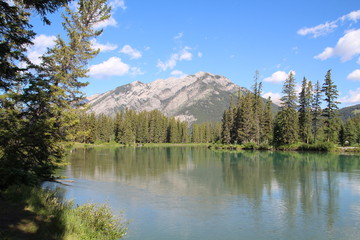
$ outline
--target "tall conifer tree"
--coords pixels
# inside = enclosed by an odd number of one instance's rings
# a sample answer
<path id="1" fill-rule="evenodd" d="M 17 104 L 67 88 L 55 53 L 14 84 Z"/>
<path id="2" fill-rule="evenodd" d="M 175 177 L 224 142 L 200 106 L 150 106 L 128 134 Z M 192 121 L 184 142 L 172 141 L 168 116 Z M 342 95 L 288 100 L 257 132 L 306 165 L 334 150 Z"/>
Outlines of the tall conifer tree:
<path id="1" fill-rule="evenodd" d="M 295 143 L 298 139 L 298 115 L 296 110 L 297 106 L 297 99 L 295 89 L 295 79 L 293 73 L 294 72 L 290 72 L 288 77 L 285 82 L 283 86 L 283 97 L 281 98 L 282 104 L 280 112 L 279 111 L 277 115 L 274 124 L 274 140 L 276 144 L 288 144 Z"/>
<path id="2" fill-rule="evenodd" d="M 326 106 L 324 110 L 323 111 L 322 115 L 324 118 L 324 128 L 325 140 L 329 142 L 336 142 L 338 137 L 337 135 L 340 127 L 340 120 L 338 117 L 338 106 L 336 106 L 340 103 L 335 100 L 338 98 L 338 92 L 337 87 L 332 80 L 331 75 L 331 70 L 328 70 L 325 79 L 322 89 L 322 91 L 324 94 L 325 99 L 324 99 Z"/>
<path id="3" fill-rule="evenodd" d="M 321 121 L 322 110 L 321 107 L 322 98 L 322 94 L 321 87 L 319 81 L 317 81 L 314 91 L 312 103 L 312 131 L 314 139 L 315 144 L 318 138 L 318 135 L 322 119 Z"/>
<path id="4" fill-rule="evenodd" d="M 311 81 L 307 81 L 307 80 L 304 76 L 302 83 L 301 91 L 299 95 L 299 136 L 302 141 L 306 143 L 311 143 L 309 142 L 313 140 L 312 135 L 312 125 L 311 112 L 312 92 L 313 90 Z"/>

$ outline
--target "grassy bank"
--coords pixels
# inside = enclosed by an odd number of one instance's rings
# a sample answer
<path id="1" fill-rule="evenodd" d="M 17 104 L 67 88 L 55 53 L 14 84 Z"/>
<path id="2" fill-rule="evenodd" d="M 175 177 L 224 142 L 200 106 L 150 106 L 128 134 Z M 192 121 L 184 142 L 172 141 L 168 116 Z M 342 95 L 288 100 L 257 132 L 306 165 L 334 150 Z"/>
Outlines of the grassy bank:
<path id="1" fill-rule="evenodd" d="M 112 213 L 110 208 L 106 205 L 85 204 L 80 206 L 76 206 L 70 201 L 61 201 L 56 191 L 44 190 L 40 188 L 19 186 L 14 186 L 0 193 L 0 239 L 5 240 L 30 239 L 54 239 L 69 240 L 82 239 L 87 240 L 106 239 L 113 240 L 122 238 L 126 235 L 127 225 L 120 217 L 115 217 Z"/>
<path id="2" fill-rule="evenodd" d="M 126 145 L 113 142 L 109 142 L 111 143 L 96 143 L 92 144 L 78 143 L 70 143 L 72 144 L 72 148 L 107 148 L 122 147 L 126 146 L 131 147 L 163 147 L 182 146 L 205 146 L 205 147 L 209 145 L 209 143 L 137 143 L 129 145 Z"/>
<path id="3" fill-rule="evenodd" d="M 354 152 L 352 153 L 360 152 L 360 147 L 339 147 L 332 143 L 326 142 L 320 142 L 318 143 L 312 144 L 300 143 L 283 145 L 277 146 L 273 146 L 266 144 L 262 144 L 258 145 L 255 143 L 247 143 L 242 145 L 232 144 L 213 144 L 209 146 L 210 149 L 217 150 L 229 150 L 233 151 L 250 150 L 261 150 L 284 151 L 303 151 L 326 152 Z"/>

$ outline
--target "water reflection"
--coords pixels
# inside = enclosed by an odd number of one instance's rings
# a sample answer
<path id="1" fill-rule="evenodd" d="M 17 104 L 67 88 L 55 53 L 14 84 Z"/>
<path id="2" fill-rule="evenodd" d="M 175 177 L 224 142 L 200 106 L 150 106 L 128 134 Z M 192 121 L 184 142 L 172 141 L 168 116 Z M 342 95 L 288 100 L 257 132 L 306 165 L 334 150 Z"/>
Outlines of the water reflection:
<path id="1" fill-rule="evenodd" d="M 177 226 L 170 225 L 176 233 L 176 228 L 191 228 L 187 222 L 195 220 L 206 221 L 209 226 L 213 225 L 228 229 L 235 220 L 240 227 L 230 228 L 227 239 L 235 239 L 239 236 L 263 239 L 290 238 L 293 234 L 298 239 L 332 239 L 345 239 L 349 236 L 360 233 L 354 226 L 354 221 L 360 218 L 358 213 L 360 197 L 360 160 L 358 156 L 332 154 L 306 153 L 243 152 L 237 153 L 211 151 L 205 148 L 180 147 L 148 148 L 86 149 L 75 149 L 70 156 L 71 165 L 66 168 L 67 175 L 79 179 L 119 184 L 145 190 L 139 195 L 127 193 L 133 202 L 136 196 L 147 197 L 136 201 L 145 205 L 152 201 L 156 202 L 156 210 L 166 209 L 168 224 L 175 221 Z M 348 235 L 341 233 L 343 226 L 347 226 Z M 195 236 L 203 238 L 207 237 L 194 234 L 197 230 L 188 231 Z M 179 214 L 185 218 L 183 223 L 178 222 Z M 300 238 L 304 232 L 308 231 L 305 238 Z M 113 184 L 105 188 L 114 188 Z M 211 234 L 212 229 L 205 230 Z M 218 223 L 220 218 L 223 223 Z M 214 221 L 209 223 L 210 218 Z"/>

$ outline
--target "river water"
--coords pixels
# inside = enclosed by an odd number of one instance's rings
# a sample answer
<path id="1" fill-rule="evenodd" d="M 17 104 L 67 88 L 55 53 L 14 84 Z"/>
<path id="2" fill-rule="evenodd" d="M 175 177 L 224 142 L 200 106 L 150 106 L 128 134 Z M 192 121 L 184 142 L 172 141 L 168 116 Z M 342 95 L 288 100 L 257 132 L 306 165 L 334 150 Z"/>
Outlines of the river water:
<path id="1" fill-rule="evenodd" d="M 108 202 L 116 214 L 123 210 L 126 219 L 130 221 L 127 240 L 164 239 L 230 239 L 360 239 L 360 156 L 325 153 L 298 153 L 246 151 L 237 153 L 225 152 L 216 152 L 203 147 L 149 147 L 135 148 L 121 147 L 119 148 L 106 148 L 74 149 L 69 157 L 70 163 L 62 173 L 75 181 L 69 186 L 61 186 L 66 198 L 73 199 L 78 204 L 90 202 L 100 203 Z"/>

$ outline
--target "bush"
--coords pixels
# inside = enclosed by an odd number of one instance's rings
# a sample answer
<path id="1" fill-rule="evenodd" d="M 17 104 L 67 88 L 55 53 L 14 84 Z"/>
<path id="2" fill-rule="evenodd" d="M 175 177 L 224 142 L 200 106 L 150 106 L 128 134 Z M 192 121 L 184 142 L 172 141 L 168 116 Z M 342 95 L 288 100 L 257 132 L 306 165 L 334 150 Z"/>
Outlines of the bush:
<path id="1" fill-rule="evenodd" d="M 242 149 L 249 150 L 254 150 L 258 149 L 258 145 L 256 143 L 252 142 L 248 142 L 246 143 L 245 143 L 242 145 Z"/>
<path id="2" fill-rule="evenodd" d="M 263 143 L 258 146 L 258 150 L 271 150 L 272 148 L 272 146 L 266 143 Z"/>
<path id="3" fill-rule="evenodd" d="M 327 151 L 327 152 L 331 151 L 335 149 L 335 145 L 333 143 L 327 142 L 319 142 L 317 143 L 311 144 L 307 144 L 305 143 L 301 144 L 298 148 L 298 150 L 305 151 Z"/>
<path id="4" fill-rule="evenodd" d="M 33 213 L 36 218 L 31 224 L 33 227 L 24 231 L 34 234 L 35 239 L 57 239 L 68 240 L 72 239 L 91 240 L 103 239 L 104 240 L 116 240 L 125 237 L 127 229 L 127 223 L 120 218 L 113 215 L 109 206 L 105 204 L 99 205 L 89 203 L 74 207 L 73 201 L 62 201 L 57 192 L 52 190 L 44 190 L 40 188 L 19 186 L 15 186 L 9 188 L 0 195 L 9 204 L 17 206 L 21 209 L 26 209 Z M 12 239 L 10 231 L 9 239 Z M 2 237 L 0 233 L 0 238 Z"/>

